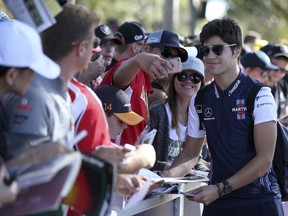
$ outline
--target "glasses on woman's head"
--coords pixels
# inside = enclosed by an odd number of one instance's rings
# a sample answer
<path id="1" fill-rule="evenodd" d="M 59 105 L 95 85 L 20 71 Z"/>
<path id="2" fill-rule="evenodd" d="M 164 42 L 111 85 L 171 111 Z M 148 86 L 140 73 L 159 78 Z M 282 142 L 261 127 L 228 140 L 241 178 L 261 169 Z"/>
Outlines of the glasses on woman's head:
<path id="1" fill-rule="evenodd" d="M 156 47 L 160 48 L 161 53 L 162 57 L 167 58 L 179 57 L 178 51 L 177 53 L 172 53 L 171 48 L 160 46 L 151 46 L 152 48 Z"/>
<path id="2" fill-rule="evenodd" d="M 194 74 L 188 74 L 184 72 L 180 72 L 182 73 L 179 73 L 176 75 L 177 79 L 181 82 L 183 82 L 189 79 L 192 83 L 197 84 L 201 82 L 202 81 L 202 77 L 199 76 Z"/>
<path id="3" fill-rule="evenodd" d="M 201 47 L 200 50 L 202 54 L 204 57 L 209 55 L 210 51 L 211 49 L 212 51 L 215 55 L 220 56 L 223 54 L 224 48 L 236 46 L 236 44 L 230 44 L 226 45 L 218 44 L 219 45 L 214 45 L 210 47 L 206 46 Z"/>

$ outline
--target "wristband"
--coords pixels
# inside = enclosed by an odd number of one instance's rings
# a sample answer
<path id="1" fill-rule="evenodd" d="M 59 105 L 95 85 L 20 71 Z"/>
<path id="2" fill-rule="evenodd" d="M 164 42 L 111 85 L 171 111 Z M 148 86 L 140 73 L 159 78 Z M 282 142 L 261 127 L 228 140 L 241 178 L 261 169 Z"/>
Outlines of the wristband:
<path id="1" fill-rule="evenodd" d="M 218 192 L 219 197 L 220 199 L 223 195 L 221 189 L 220 183 L 216 183 L 215 185 L 216 185 Z"/>
<path id="2" fill-rule="evenodd" d="M 224 180 L 223 182 L 222 180 L 223 188 L 223 195 L 225 195 L 230 194 L 233 190 L 233 188 L 231 184 L 226 180 Z"/>

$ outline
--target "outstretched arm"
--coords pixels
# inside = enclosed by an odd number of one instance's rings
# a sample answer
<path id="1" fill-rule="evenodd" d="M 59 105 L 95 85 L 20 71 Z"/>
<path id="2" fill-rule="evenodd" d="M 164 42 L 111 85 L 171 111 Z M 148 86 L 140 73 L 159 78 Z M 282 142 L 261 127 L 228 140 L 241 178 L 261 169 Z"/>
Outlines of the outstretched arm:
<path id="1" fill-rule="evenodd" d="M 137 74 L 140 69 L 144 70 L 149 76 L 152 80 L 157 78 L 160 79 L 168 76 L 167 71 L 172 69 L 172 66 L 170 62 L 166 60 L 155 54 L 147 53 L 142 53 L 135 55 L 135 56 L 128 59 L 119 66 L 119 67 L 116 71 L 113 76 L 114 84 L 119 88 L 124 88 L 128 86 Z"/>

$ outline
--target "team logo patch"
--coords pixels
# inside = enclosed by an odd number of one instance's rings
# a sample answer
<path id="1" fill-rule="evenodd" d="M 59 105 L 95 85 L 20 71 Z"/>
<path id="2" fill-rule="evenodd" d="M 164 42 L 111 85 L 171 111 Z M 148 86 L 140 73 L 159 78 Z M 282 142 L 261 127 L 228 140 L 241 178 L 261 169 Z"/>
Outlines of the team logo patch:
<path id="1" fill-rule="evenodd" d="M 138 41 L 143 39 L 143 35 L 135 35 L 134 38 L 135 41 Z"/>
<path id="2" fill-rule="evenodd" d="M 245 111 L 247 111 L 247 107 L 245 105 L 245 100 L 243 99 L 237 99 L 236 102 L 236 107 L 234 108 L 232 108 L 232 112 L 236 112 L 236 114 L 237 120 L 241 120 L 246 119 Z"/>
<path id="3" fill-rule="evenodd" d="M 17 124 L 20 125 L 24 123 L 28 118 L 28 116 L 24 115 L 17 114 L 19 115 L 15 115 L 13 118 L 13 124 Z"/>
<path id="4" fill-rule="evenodd" d="M 110 31 L 109 27 L 105 26 L 100 26 L 100 29 L 102 32 L 103 33 L 106 35 L 110 35 L 111 31 Z"/>
<path id="5" fill-rule="evenodd" d="M 211 108 L 209 107 L 205 109 L 204 113 L 205 117 L 211 118 L 210 117 L 212 116 L 213 112 Z"/>
<path id="6" fill-rule="evenodd" d="M 29 103 L 27 98 L 24 98 L 22 99 L 20 104 L 16 105 L 16 109 L 21 110 L 32 111 L 33 110 L 31 106 L 29 106 Z"/>
<path id="7" fill-rule="evenodd" d="M 204 114 L 203 119 L 204 120 L 206 121 L 215 120 L 215 117 L 213 115 L 213 111 L 211 107 L 207 107 L 206 109 L 205 107 L 203 114 Z"/>

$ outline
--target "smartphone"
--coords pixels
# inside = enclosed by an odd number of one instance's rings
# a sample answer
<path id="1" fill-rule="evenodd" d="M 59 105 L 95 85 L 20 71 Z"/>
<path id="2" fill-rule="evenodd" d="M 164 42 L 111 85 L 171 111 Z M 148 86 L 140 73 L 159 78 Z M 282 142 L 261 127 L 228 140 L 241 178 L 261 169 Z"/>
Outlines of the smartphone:
<path id="1" fill-rule="evenodd" d="M 169 74 L 178 73 L 182 71 L 182 66 L 181 59 L 179 57 L 176 57 L 172 58 L 168 60 L 171 64 L 173 66 L 171 70 L 168 70 L 168 72 Z"/>
<path id="2" fill-rule="evenodd" d="M 180 192 L 180 194 L 182 194 L 188 197 L 195 197 L 196 195 L 190 192 L 191 193 L 187 192 Z"/>
<path id="3" fill-rule="evenodd" d="M 101 53 L 100 52 L 96 52 L 94 53 L 93 53 L 91 57 L 90 62 L 93 62 L 97 60 L 101 55 Z"/>

